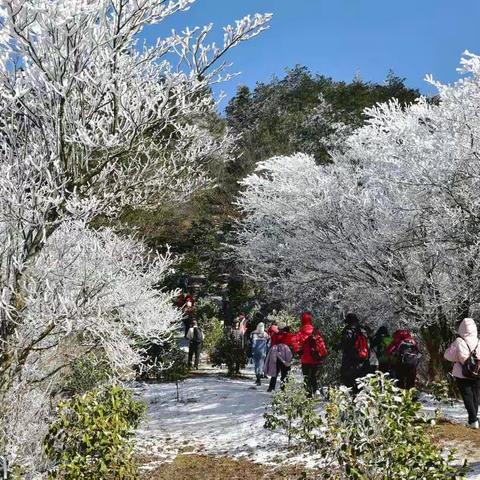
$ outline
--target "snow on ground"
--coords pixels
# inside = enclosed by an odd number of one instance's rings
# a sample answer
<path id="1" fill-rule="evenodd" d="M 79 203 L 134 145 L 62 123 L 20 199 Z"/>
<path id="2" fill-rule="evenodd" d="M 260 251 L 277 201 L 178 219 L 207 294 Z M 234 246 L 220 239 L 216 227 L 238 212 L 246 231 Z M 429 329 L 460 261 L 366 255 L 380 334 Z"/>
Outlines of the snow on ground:
<path id="1" fill-rule="evenodd" d="M 265 407 L 270 404 L 271 394 L 266 392 L 267 386 L 266 382 L 260 387 L 254 387 L 253 378 L 243 379 L 230 379 L 218 376 L 211 372 L 203 372 L 180 384 L 180 403 L 176 399 L 176 384 L 144 384 L 141 392 L 137 390 L 148 405 L 148 420 L 139 432 L 139 449 L 165 461 L 184 451 L 217 455 L 228 455 L 234 457 L 247 457 L 262 464 L 274 459 L 279 447 L 285 444 L 283 436 L 263 429 Z"/>
<path id="2" fill-rule="evenodd" d="M 199 453 L 213 455 L 224 455 L 236 458 L 243 457 L 262 464 L 274 463 L 278 464 L 279 458 L 285 459 L 286 440 L 284 436 L 264 429 L 263 413 L 271 401 L 272 394 L 266 392 L 267 382 L 256 388 L 253 383 L 253 373 L 247 369 L 248 378 L 240 379 L 230 379 L 220 375 L 217 370 L 206 368 L 179 385 L 180 401 L 176 401 L 176 384 L 138 384 L 134 391 L 148 404 L 148 416 L 138 433 L 138 451 L 149 456 L 153 462 L 149 464 L 152 468 L 158 464 L 172 459 L 180 453 Z M 463 405 L 459 402 L 452 404 L 439 404 L 429 395 L 422 395 L 420 400 L 427 415 L 434 416 L 436 409 L 441 408 L 441 416 L 458 423 L 465 423 L 466 415 Z M 459 460 L 468 457 L 473 470 L 466 478 L 480 480 L 480 452 L 476 446 L 466 443 L 448 446 L 457 448 Z M 290 463 L 300 462 L 312 467 L 317 459 L 313 457 L 288 455 Z"/>

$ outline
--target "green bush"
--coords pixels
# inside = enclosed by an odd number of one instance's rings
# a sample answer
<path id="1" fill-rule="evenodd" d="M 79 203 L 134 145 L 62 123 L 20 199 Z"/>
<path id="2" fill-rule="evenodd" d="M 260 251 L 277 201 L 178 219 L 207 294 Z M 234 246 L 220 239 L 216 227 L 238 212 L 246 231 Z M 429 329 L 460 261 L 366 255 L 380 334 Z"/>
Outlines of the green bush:
<path id="1" fill-rule="evenodd" d="M 138 473 L 132 454 L 132 438 L 144 412 L 144 405 L 134 400 L 130 392 L 117 386 L 111 386 L 107 388 L 90 391 L 58 405 L 58 417 L 50 426 L 44 445 L 47 457 L 56 464 L 49 474 L 50 479 L 60 478 L 64 480 L 132 480 L 138 478 Z"/>
<path id="2" fill-rule="evenodd" d="M 308 398 L 304 385 L 295 381 L 294 377 L 290 375 L 284 385 L 284 389 L 275 393 L 271 405 L 264 414 L 265 422 L 265 428 L 274 431 L 279 430 L 287 435 L 288 443 L 290 447 L 293 438 L 304 443 L 311 443 L 311 437 L 315 430 L 318 426 L 320 419 L 315 409 L 318 402 L 313 398 Z"/>
<path id="3" fill-rule="evenodd" d="M 184 380 L 188 375 L 189 371 L 187 359 L 187 353 L 181 349 L 175 341 L 173 341 L 165 345 L 158 359 L 158 363 L 153 368 L 156 379 L 162 382 L 175 382 Z"/>
<path id="4" fill-rule="evenodd" d="M 221 337 L 216 346 L 211 356 L 212 365 L 220 367 L 225 364 L 227 367 L 227 373 L 229 376 L 233 376 L 239 373 L 240 368 L 244 368 L 246 364 L 246 356 L 244 348 L 235 339 L 230 333 L 225 332 Z"/>
<path id="5" fill-rule="evenodd" d="M 443 457 L 440 449 L 433 443 L 428 430 L 428 422 L 418 414 L 422 405 L 415 401 L 415 390 L 399 390 L 388 377 L 379 372 L 374 375 L 369 375 L 360 381 L 361 392 L 353 398 L 345 388 L 332 389 L 327 407 L 323 435 L 318 437 L 318 450 L 330 461 L 339 465 L 341 473 L 339 478 L 345 478 L 361 480 L 402 480 L 423 478 L 431 480 L 438 479 L 455 479 L 463 475 L 464 469 L 451 466 L 452 456 Z"/>
<path id="6" fill-rule="evenodd" d="M 66 379 L 64 388 L 74 395 L 81 394 L 108 383 L 112 375 L 112 369 L 107 359 L 103 353 L 97 352 L 91 352 L 78 359 L 73 363 Z"/>
<path id="7" fill-rule="evenodd" d="M 452 384 L 445 380 L 439 380 L 430 382 L 425 386 L 425 390 L 433 396 L 435 400 L 439 402 L 443 402 L 453 404 L 455 396 L 456 396 L 453 390 Z"/>
<path id="8" fill-rule="evenodd" d="M 211 356 L 219 344 L 224 333 L 224 327 L 221 321 L 216 318 L 211 318 L 204 322 L 202 326 L 204 334 L 203 350 L 209 355 Z"/>
<path id="9" fill-rule="evenodd" d="M 452 457 L 451 452 L 445 457 L 432 440 L 429 428 L 429 422 L 419 415 L 421 405 L 414 400 L 415 390 L 399 390 L 388 377 L 378 371 L 375 375 L 369 375 L 360 381 L 360 393 L 353 397 L 346 387 L 330 388 L 329 399 L 323 415 L 317 412 L 308 405 L 302 410 L 300 404 L 301 398 L 295 399 L 293 413 L 293 427 L 289 430 L 291 438 L 322 456 L 322 478 L 340 480 L 413 480 L 417 479 L 440 480 L 463 478 L 467 467 L 455 467 L 451 465 Z M 288 405 L 289 397 L 285 396 L 280 405 L 275 403 L 280 397 L 274 398 L 271 428 L 288 431 L 288 423 L 278 421 L 273 418 L 277 410 L 279 417 L 285 417 L 284 410 L 293 411 Z"/>

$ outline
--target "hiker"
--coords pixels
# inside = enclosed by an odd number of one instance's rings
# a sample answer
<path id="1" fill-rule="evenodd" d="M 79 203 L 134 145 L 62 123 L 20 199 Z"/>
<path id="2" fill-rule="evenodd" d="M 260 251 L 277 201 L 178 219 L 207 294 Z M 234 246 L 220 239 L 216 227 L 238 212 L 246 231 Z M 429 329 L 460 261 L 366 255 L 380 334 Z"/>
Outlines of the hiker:
<path id="1" fill-rule="evenodd" d="M 264 363 L 266 355 L 269 338 L 268 334 L 265 331 L 265 327 L 263 322 L 260 322 L 252 333 L 250 337 L 251 351 L 251 356 L 253 360 L 256 379 L 255 385 L 260 386 L 261 384 L 261 379 L 263 375 L 263 371 Z"/>
<path id="2" fill-rule="evenodd" d="M 271 338 L 275 335 L 279 333 L 280 327 L 278 326 L 276 321 L 274 320 L 269 326 L 267 330 L 267 332 Z"/>
<path id="3" fill-rule="evenodd" d="M 312 397 L 317 392 L 318 388 L 317 374 L 319 366 L 328 353 L 321 333 L 313 327 L 312 316 L 310 312 L 304 312 L 301 317 L 301 327 L 297 335 L 296 340 L 300 354 L 301 367 L 304 378 L 304 382 L 308 397 Z"/>
<path id="4" fill-rule="evenodd" d="M 373 351 L 374 351 L 378 361 L 378 370 L 384 373 L 389 373 L 391 369 L 390 360 L 388 356 L 386 351 L 388 346 L 392 343 L 392 338 L 389 333 L 387 327 L 383 325 L 379 327 L 379 328 L 372 339 L 370 344 Z"/>
<path id="5" fill-rule="evenodd" d="M 454 363 L 453 367 L 452 374 L 455 379 L 464 402 L 465 407 L 468 413 L 468 427 L 475 429 L 479 429 L 478 411 L 480 396 L 480 378 L 475 378 L 466 368 L 469 359 L 471 358 L 475 361 L 473 354 L 480 358 L 480 353 L 479 342 L 476 323 L 472 318 L 465 318 L 460 324 L 458 328 L 458 336 L 448 348 L 445 352 L 444 357 L 447 361 Z"/>
<path id="6" fill-rule="evenodd" d="M 187 339 L 187 334 L 189 330 L 193 320 L 194 310 L 194 302 L 193 297 L 189 294 L 183 297 L 182 293 L 183 300 L 183 304 L 181 307 L 183 311 L 184 336 Z"/>
<path id="7" fill-rule="evenodd" d="M 370 351 L 367 337 L 361 327 L 360 322 L 356 314 L 352 313 L 348 313 L 345 318 L 346 325 L 342 332 L 340 347 L 342 351 L 342 360 L 340 372 L 342 384 L 352 389 L 353 394 L 358 393 L 358 387 L 356 380 L 363 377 L 369 373 L 370 369 Z"/>
<path id="8" fill-rule="evenodd" d="M 196 320 L 194 319 L 191 324 L 191 326 L 188 331 L 186 337 L 189 341 L 188 364 L 188 368 L 192 368 L 192 358 L 195 357 L 194 362 L 194 366 L 198 371 L 199 365 L 200 355 L 204 339 L 204 335 Z"/>
<path id="9" fill-rule="evenodd" d="M 295 337 L 291 332 L 289 326 L 283 326 L 278 332 L 273 334 L 270 338 L 271 347 L 268 353 L 265 361 L 264 372 L 266 375 L 271 377 L 267 392 L 275 391 L 278 374 L 281 376 L 281 389 L 283 390 L 285 381 L 290 370 L 291 363 L 293 356 L 292 350 L 295 348 Z"/>
<path id="10" fill-rule="evenodd" d="M 394 332 L 392 342 L 387 348 L 386 353 L 389 358 L 394 371 L 394 375 L 398 382 L 398 387 L 402 389 L 410 389 L 415 387 L 417 369 L 421 356 L 418 346 L 410 331 L 403 329 Z"/>

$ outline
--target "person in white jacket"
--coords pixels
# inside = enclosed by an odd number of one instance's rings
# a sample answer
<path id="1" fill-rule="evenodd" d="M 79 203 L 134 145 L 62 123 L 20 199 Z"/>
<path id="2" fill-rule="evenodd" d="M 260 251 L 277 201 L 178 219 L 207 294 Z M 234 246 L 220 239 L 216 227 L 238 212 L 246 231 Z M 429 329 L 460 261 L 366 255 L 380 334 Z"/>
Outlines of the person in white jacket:
<path id="1" fill-rule="evenodd" d="M 477 328 L 475 321 L 471 318 L 465 318 L 460 324 L 458 330 L 459 337 L 448 347 L 444 354 L 444 358 L 449 361 L 454 363 L 452 373 L 455 379 L 463 399 L 465 407 L 468 413 L 468 426 L 475 429 L 479 429 L 478 411 L 480 396 L 480 379 L 471 379 L 464 376 L 462 370 L 462 366 L 469 357 L 472 352 L 476 352 L 477 356 L 480 356 L 479 342 Z"/>

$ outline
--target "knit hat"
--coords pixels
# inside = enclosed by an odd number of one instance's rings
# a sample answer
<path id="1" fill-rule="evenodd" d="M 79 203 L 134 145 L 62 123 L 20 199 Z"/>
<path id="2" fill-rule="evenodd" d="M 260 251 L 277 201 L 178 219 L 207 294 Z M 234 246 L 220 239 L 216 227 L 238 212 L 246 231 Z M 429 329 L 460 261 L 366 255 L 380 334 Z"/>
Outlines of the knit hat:
<path id="1" fill-rule="evenodd" d="M 256 331 L 260 333 L 264 333 L 265 329 L 265 326 L 263 322 L 262 322 L 258 323 L 258 324 L 256 328 Z"/>

